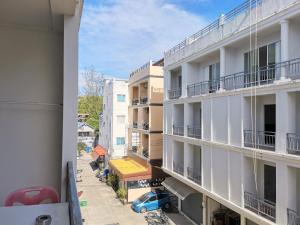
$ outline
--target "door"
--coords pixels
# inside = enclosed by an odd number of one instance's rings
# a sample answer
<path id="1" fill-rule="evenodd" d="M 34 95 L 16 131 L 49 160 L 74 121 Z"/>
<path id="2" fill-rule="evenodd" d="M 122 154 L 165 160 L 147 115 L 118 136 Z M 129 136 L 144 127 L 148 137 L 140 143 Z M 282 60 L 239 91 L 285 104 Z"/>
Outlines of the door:
<path id="1" fill-rule="evenodd" d="M 264 105 L 264 132 L 265 130 L 264 136 L 265 134 L 264 140 L 266 145 L 275 146 L 275 141 L 276 123 L 276 105 L 274 104 L 270 104 L 272 105 Z"/>
<path id="2" fill-rule="evenodd" d="M 265 199 L 274 203 L 276 203 L 276 168 L 273 166 L 268 165 L 264 165 L 264 197 Z"/>

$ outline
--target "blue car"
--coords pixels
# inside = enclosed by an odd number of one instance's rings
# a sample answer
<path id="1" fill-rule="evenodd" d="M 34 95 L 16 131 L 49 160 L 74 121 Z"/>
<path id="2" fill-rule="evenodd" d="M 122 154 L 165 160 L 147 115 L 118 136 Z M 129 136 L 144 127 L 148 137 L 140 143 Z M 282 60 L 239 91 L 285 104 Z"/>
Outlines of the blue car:
<path id="1" fill-rule="evenodd" d="M 136 200 L 132 203 L 131 208 L 136 212 L 140 213 L 144 213 L 148 211 L 155 210 L 160 208 L 164 208 L 166 209 L 170 208 L 170 197 L 168 193 L 164 192 L 150 192 L 143 195 Z"/>

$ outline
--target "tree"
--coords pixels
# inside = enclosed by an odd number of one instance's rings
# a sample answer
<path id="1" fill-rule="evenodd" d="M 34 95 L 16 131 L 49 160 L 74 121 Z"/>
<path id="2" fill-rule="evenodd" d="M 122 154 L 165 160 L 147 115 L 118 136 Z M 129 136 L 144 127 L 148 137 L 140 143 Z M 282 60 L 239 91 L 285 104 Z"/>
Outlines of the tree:
<path id="1" fill-rule="evenodd" d="M 80 152 L 83 150 L 85 150 L 86 144 L 82 142 L 78 142 L 80 143 L 77 143 L 77 147 L 78 155 L 80 155 Z"/>
<path id="2" fill-rule="evenodd" d="M 84 80 L 84 85 L 81 90 L 82 94 L 79 98 L 78 101 L 78 113 L 88 114 L 89 115 L 86 121 L 86 123 L 93 127 L 95 130 L 99 130 L 99 116 L 101 111 L 102 113 L 102 104 L 103 98 L 102 96 L 103 92 L 103 88 L 104 76 L 100 73 L 96 72 L 94 68 L 92 67 L 91 67 L 84 70 L 81 75 Z"/>

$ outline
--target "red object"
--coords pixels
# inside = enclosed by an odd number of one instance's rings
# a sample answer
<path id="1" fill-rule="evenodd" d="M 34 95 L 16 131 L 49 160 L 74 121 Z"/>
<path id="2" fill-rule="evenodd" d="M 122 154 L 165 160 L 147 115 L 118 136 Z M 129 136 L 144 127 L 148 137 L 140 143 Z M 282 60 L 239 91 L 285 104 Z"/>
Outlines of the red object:
<path id="1" fill-rule="evenodd" d="M 40 204 L 44 201 L 49 199 L 52 203 L 58 203 L 59 199 L 57 191 L 53 188 L 49 187 L 32 187 L 28 188 L 25 188 L 17 190 L 9 194 L 5 201 L 5 206 L 12 206 L 16 203 L 20 203 L 24 205 L 35 205 Z"/>
<path id="2" fill-rule="evenodd" d="M 92 155 L 93 155 L 93 159 L 95 160 L 100 156 L 105 156 L 106 154 L 106 149 L 99 145 L 97 145 L 94 149 Z"/>

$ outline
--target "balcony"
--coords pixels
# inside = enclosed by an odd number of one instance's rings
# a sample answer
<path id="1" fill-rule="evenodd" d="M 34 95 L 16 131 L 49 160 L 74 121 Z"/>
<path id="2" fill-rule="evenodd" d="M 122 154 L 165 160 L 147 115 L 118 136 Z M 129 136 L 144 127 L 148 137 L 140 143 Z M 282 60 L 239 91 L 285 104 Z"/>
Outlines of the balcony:
<path id="1" fill-rule="evenodd" d="M 246 208 L 257 214 L 274 222 L 275 222 L 276 218 L 276 207 L 275 203 L 269 201 L 261 198 L 258 195 L 247 192 L 244 192 L 244 204 L 245 208 Z"/>
<path id="2" fill-rule="evenodd" d="M 201 185 L 202 182 L 200 181 L 202 180 L 201 177 L 201 172 L 197 170 L 193 169 L 195 168 L 188 167 L 187 169 L 188 179 L 189 179 L 200 185 Z"/>
<path id="3" fill-rule="evenodd" d="M 140 104 L 147 104 L 148 100 L 148 97 L 146 96 L 142 97 L 140 99 Z"/>
<path id="4" fill-rule="evenodd" d="M 132 105 L 138 105 L 139 103 L 139 99 L 133 99 L 132 101 Z"/>
<path id="5" fill-rule="evenodd" d="M 144 147 L 142 153 L 143 157 L 148 158 L 149 158 L 149 151 L 148 147 Z"/>
<path id="6" fill-rule="evenodd" d="M 250 130 L 244 130 L 244 146 L 253 148 L 266 150 L 275 151 L 275 138 L 276 134 L 275 132 L 261 131 L 255 131 L 257 132 Z"/>
<path id="7" fill-rule="evenodd" d="M 170 90 L 168 92 L 169 99 L 177 99 L 181 97 L 182 93 L 181 88 L 176 89 Z"/>
<path id="8" fill-rule="evenodd" d="M 237 73 L 225 76 L 220 78 L 220 80 L 206 81 L 189 85 L 187 87 L 187 92 L 189 97 L 193 96 L 202 95 L 215 92 L 221 88 L 225 90 L 232 90 L 257 86 L 272 84 L 277 78 L 278 80 L 283 72 L 287 78 L 294 79 L 300 79 L 300 58 L 290 60 L 262 67 L 260 67 L 255 71 L 244 71 Z"/>
<path id="9" fill-rule="evenodd" d="M 195 127 L 187 126 L 188 137 L 197 138 L 197 139 L 201 139 L 201 128 L 199 127 Z"/>
<path id="10" fill-rule="evenodd" d="M 287 136 L 287 150 L 289 154 L 291 154 L 300 155 L 300 135 L 298 134 L 292 133 L 288 133 Z"/>
<path id="11" fill-rule="evenodd" d="M 299 225 L 300 223 L 300 216 L 296 214 L 298 213 L 297 212 L 293 210 L 289 209 L 287 209 L 288 225 Z"/>
<path id="12" fill-rule="evenodd" d="M 183 164 L 175 161 L 173 161 L 173 171 L 183 176 L 184 174 L 184 169 Z"/>
<path id="13" fill-rule="evenodd" d="M 183 136 L 184 134 L 184 127 L 182 126 L 173 125 L 173 135 Z"/>
<path id="14" fill-rule="evenodd" d="M 137 122 L 133 122 L 133 126 L 132 124 L 133 128 L 138 128 L 138 123 Z"/>

